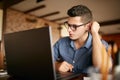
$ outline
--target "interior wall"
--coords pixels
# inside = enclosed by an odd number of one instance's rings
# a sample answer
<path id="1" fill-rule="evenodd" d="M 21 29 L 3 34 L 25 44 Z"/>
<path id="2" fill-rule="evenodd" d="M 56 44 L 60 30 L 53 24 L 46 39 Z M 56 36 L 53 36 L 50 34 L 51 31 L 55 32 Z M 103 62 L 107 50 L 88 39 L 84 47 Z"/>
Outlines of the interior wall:
<path id="1" fill-rule="evenodd" d="M 54 44 L 60 37 L 59 30 L 58 29 L 59 25 L 56 23 L 52 22 L 42 19 L 36 17 L 31 15 L 22 13 L 23 12 L 16 11 L 12 9 L 8 8 L 6 12 L 7 12 L 6 15 L 6 23 L 4 24 L 6 24 L 5 28 L 4 33 L 10 33 L 19 31 L 26 30 L 30 29 L 43 27 L 47 25 L 51 26 L 52 30 L 52 44 Z"/>
<path id="2" fill-rule="evenodd" d="M 25 14 L 21 12 L 11 9 L 8 8 L 4 14 L 5 15 L 4 18 L 4 27 L 2 33 L 3 31 L 3 34 L 7 33 L 11 33 L 20 31 L 36 28 L 38 28 L 46 26 L 50 25 L 49 26 L 51 27 L 52 31 L 52 46 L 60 37 L 60 30 L 58 29 L 59 25 L 56 23 L 52 22 L 42 19 L 36 17 L 28 14 Z M 4 48 L 2 43 L 0 41 L 0 69 L 4 69 L 6 68 L 5 64 L 6 65 L 4 62 L 4 56 L 5 56 L 4 52 Z M 43 36 L 44 38 L 44 33 Z"/>

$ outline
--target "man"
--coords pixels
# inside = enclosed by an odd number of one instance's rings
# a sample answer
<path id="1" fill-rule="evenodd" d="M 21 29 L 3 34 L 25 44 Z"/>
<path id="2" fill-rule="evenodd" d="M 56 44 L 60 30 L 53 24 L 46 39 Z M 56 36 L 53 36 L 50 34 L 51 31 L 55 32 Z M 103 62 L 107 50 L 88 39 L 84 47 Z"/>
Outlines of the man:
<path id="1" fill-rule="evenodd" d="M 68 30 L 69 36 L 70 37 L 65 37 L 60 39 L 60 40 L 55 43 L 54 48 L 54 52 L 55 66 L 57 71 L 64 72 L 69 72 L 67 71 L 78 73 L 87 73 L 87 69 L 91 66 L 93 66 L 99 69 L 101 68 L 101 66 L 102 64 L 102 67 L 106 67 L 106 64 L 108 63 L 108 69 L 110 69 L 112 66 L 111 59 L 109 58 L 108 62 L 107 61 L 108 54 L 106 53 L 105 52 L 103 56 L 102 53 L 102 49 L 103 47 L 106 48 L 102 45 L 105 45 L 107 49 L 108 45 L 104 40 L 101 40 L 98 33 L 100 26 L 97 21 L 93 21 L 93 17 L 91 12 L 86 6 L 82 5 L 76 5 L 78 6 L 73 6 L 72 8 L 68 10 L 67 14 L 69 15 L 68 21 L 64 23 Z M 102 59 L 104 55 L 105 58 L 104 59 L 104 64 L 101 63 L 103 63 Z M 106 52 L 106 50 L 104 51 Z"/>

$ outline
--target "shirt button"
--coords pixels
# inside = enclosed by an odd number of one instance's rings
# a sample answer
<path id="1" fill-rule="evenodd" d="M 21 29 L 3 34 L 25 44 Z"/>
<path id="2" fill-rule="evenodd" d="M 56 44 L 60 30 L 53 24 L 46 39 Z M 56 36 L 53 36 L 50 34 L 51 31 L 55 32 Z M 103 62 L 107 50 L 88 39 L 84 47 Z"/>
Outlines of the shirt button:
<path id="1" fill-rule="evenodd" d="M 74 59 L 73 62 L 74 63 L 75 63 Z"/>

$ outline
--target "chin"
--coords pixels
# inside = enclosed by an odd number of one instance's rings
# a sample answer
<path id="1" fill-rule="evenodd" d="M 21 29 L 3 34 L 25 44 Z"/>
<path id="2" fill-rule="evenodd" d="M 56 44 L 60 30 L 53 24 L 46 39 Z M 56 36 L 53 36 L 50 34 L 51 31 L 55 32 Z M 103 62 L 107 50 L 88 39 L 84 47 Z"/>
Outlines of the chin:
<path id="1" fill-rule="evenodd" d="M 70 39 L 72 40 L 76 40 L 76 38 L 74 37 L 69 36 Z"/>

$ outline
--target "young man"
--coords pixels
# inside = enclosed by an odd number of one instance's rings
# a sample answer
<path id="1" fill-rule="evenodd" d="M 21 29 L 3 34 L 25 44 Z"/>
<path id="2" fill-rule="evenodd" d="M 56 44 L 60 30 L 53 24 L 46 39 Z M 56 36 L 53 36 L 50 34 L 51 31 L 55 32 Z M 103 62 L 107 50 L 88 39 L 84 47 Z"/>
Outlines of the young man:
<path id="1" fill-rule="evenodd" d="M 69 72 L 83 73 L 87 73 L 87 69 L 91 66 L 93 66 L 99 69 L 101 68 L 101 64 L 104 67 L 106 67 L 106 64 L 108 63 L 108 68 L 109 70 L 112 66 L 111 59 L 109 58 L 108 62 L 107 61 L 108 54 L 106 53 L 105 52 L 102 56 L 102 47 L 106 48 L 102 45 L 105 45 L 107 49 L 108 45 L 105 41 L 100 39 L 98 31 L 99 31 L 100 26 L 97 21 L 93 21 L 93 17 L 91 11 L 86 6 L 82 5 L 76 5 L 78 6 L 73 6 L 72 8 L 68 10 L 67 14 L 69 15 L 68 21 L 64 23 L 67 28 L 69 33 L 69 37 L 65 37 L 60 39 L 60 40 L 55 43 L 54 48 L 54 54 L 55 64 L 56 70 L 62 72 L 66 72 L 71 71 Z M 104 56 L 104 64 L 102 64 L 102 60 L 103 57 Z M 106 52 L 106 50 L 104 51 Z"/>

